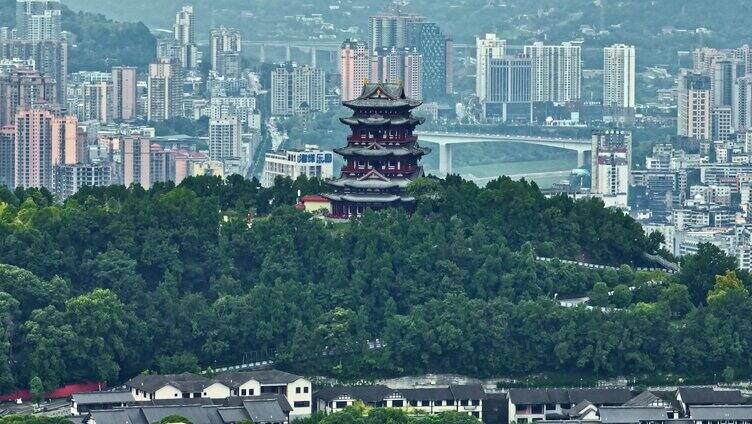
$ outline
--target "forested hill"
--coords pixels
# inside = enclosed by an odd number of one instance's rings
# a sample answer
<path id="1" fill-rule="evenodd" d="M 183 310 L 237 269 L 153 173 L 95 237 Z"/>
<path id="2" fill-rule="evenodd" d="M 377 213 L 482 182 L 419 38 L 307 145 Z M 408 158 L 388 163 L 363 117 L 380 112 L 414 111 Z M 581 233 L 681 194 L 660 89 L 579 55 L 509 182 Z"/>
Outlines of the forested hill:
<path id="1" fill-rule="evenodd" d="M 100 14 L 72 11 L 63 4 L 62 29 L 73 34 L 69 51 L 69 71 L 73 72 L 82 70 L 97 71 L 108 71 L 114 66 L 138 66 L 144 69 L 155 56 L 156 48 L 156 40 L 147 27 L 136 18 L 135 23 L 114 21 Z M 0 26 L 15 27 L 15 0 L 0 0 Z"/>
<path id="2" fill-rule="evenodd" d="M 641 64 L 677 64 L 677 50 L 688 50 L 701 45 L 727 47 L 752 42 L 752 35 L 746 30 L 752 26 L 752 3 L 746 0 L 726 0 L 721 3 L 703 0 L 472 0 L 442 1 L 410 0 L 404 10 L 422 14 L 436 21 L 460 43 L 472 43 L 474 36 L 490 31 L 498 32 L 514 45 L 534 40 L 558 43 L 578 38 L 584 38 L 584 57 L 586 67 L 598 67 L 602 60 L 599 48 L 616 42 L 635 44 L 638 49 L 637 61 Z M 321 13 L 339 29 L 355 25 L 366 31 L 368 16 L 388 8 L 392 2 L 376 2 L 369 0 L 351 0 L 334 2 L 327 0 L 288 0 L 285 8 L 274 7 L 274 3 L 267 0 L 196 0 L 189 3 L 195 5 L 199 39 L 206 39 L 210 27 L 222 24 L 239 28 L 247 38 L 263 39 L 312 36 L 309 30 L 292 31 L 284 15 Z M 184 3 L 173 0 L 65 0 L 71 8 L 102 13 L 125 20 L 144 20 L 151 27 L 171 28 L 174 13 Z M 581 32 L 584 26 L 596 30 L 597 34 Z M 670 28 L 683 30 L 678 32 L 663 32 Z M 705 28 L 711 32 L 695 32 L 699 28 Z"/>
<path id="3" fill-rule="evenodd" d="M 417 180 L 409 189 L 418 199 L 418 211 L 411 217 L 400 211 L 369 213 L 354 223 L 328 223 L 292 208 L 298 193 L 320 193 L 320 182 L 280 180 L 272 190 L 234 175 L 226 181 L 211 177 L 189 178 L 179 186 L 159 184 L 148 191 L 117 186 L 83 190 L 60 206 L 43 190 L 0 191 L 0 284 L 0 392 L 39 377 L 46 386 L 91 379 L 119 382 L 147 369 L 170 373 L 239 363 L 248 352 L 277 350 L 278 366 L 305 374 L 322 373 L 346 379 L 425 372 L 455 372 L 479 376 L 557 373 L 599 376 L 706 376 L 713 372 L 730 376 L 749 376 L 752 356 L 752 304 L 747 273 L 734 274 L 735 261 L 708 245 L 684 261 L 682 273 L 673 278 L 659 273 L 634 272 L 627 264 L 616 270 L 595 271 L 555 262 L 536 262 L 535 255 L 581 257 L 593 262 L 619 264 L 638 260 L 642 251 L 655 252 L 659 239 L 645 236 L 633 220 L 595 200 L 573 201 L 565 197 L 544 198 L 535 185 L 502 178 L 481 188 L 458 178 Z M 589 295 L 594 309 L 559 307 L 552 299 Z M 387 347 L 370 352 L 363 341 L 380 338 Z M 319 357 L 326 350 L 337 355 Z"/>

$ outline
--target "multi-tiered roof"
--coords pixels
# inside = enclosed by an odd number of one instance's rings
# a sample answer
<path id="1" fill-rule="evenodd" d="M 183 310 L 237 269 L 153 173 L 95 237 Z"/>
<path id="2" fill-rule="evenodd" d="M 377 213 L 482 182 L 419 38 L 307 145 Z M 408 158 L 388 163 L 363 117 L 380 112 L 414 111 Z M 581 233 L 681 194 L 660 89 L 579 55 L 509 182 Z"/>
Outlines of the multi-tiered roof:
<path id="1" fill-rule="evenodd" d="M 425 119 L 412 116 L 411 110 L 421 105 L 420 101 L 406 98 L 402 84 L 365 84 L 359 98 L 342 103 L 353 111 L 352 117 L 340 118 L 341 122 L 351 127 L 352 133 L 347 140 L 347 146 L 334 151 L 344 157 L 345 162 L 339 179 L 328 182 L 334 193 L 326 194 L 332 204 L 332 217 L 347 218 L 358 216 L 366 209 L 379 209 L 398 206 L 413 211 L 415 199 L 405 195 L 406 188 L 411 181 L 424 175 L 422 167 L 419 163 L 421 157 L 429 153 L 431 149 L 420 147 L 417 142 L 417 136 L 413 135 L 416 126 L 423 123 Z"/>

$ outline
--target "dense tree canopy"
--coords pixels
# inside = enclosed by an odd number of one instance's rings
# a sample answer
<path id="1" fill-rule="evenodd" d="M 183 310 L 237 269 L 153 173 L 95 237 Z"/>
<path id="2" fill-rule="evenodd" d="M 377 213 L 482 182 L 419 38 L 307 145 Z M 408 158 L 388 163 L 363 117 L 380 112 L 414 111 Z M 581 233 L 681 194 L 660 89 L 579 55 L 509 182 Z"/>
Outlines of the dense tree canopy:
<path id="1" fill-rule="evenodd" d="M 3 391 L 39 379 L 47 389 L 64 383 L 94 379 L 117 382 L 146 370 L 180 372 L 274 357 L 279 366 L 305 373 L 324 373 L 347 379 L 421 372 L 455 372 L 481 376 L 549 372 L 609 375 L 712 373 L 745 377 L 752 368 L 752 304 L 748 274 L 735 271 L 733 260 L 706 246 L 683 263 L 700 271 L 669 276 L 660 272 L 633 271 L 642 264 L 642 251 L 655 249 L 637 224 L 619 211 L 606 209 L 596 200 L 574 201 L 564 197 L 545 198 L 535 185 L 502 178 L 481 188 L 458 178 L 418 180 L 409 190 L 418 198 L 418 212 L 410 216 L 399 210 L 368 214 L 348 224 L 328 222 L 292 208 L 298 195 L 323 191 L 319 180 L 278 180 L 274 188 L 262 189 L 256 181 L 233 176 L 224 181 L 209 177 L 189 178 L 180 185 L 159 184 L 147 191 L 137 187 L 86 188 L 60 205 L 45 190 L 0 191 L 0 386 Z M 582 268 L 557 261 L 537 261 L 539 255 L 623 266 L 601 270 Z M 590 296 L 591 304 L 575 308 L 560 307 L 555 299 Z M 381 339 L 384 348 L 370 350 L 366 340 Z"/>

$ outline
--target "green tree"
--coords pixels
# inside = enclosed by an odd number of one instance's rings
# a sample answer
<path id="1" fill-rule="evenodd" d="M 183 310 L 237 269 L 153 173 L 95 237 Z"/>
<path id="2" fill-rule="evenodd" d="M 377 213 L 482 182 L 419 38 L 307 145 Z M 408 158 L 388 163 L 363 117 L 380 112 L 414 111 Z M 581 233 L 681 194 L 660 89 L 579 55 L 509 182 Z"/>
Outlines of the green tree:
<path id="1" fill-rule="evenodd" d="M 680 271 L 678 277 L 688 288 L 692 300 L 696 305 L 703 304 L 706 302 L 708 292 L 712 289 L 715 281 L 715 276 L 724 274 L 725 272 L 735 270 L 737 265 L 735 258 L 727 255 L 717 247 L 711 244 L 704 243 L 699 245 L 697 253 L 693 255 L 687 255 L 682 258 Z"/>
<path id="2" fill-rule="evenodd" d="M 611 296 L 611 302 L 615 307 L 620 308 L 625 308 L 631 304 L 632 300 L 632 291 L 625 284 L 620 284 L 615 287 Z"/>
<path id="3" fill-rule="evenodd" d="M 609 292 L 608 287 L 605 282 L 599 282 L 594 285 L 592 289 L 588 295 L 590 299 L 590 304 L 603 307 L 607 306 L 609 302 Z"/>
<path id="4" fill-rule="evenodd" d="M 198 363 L 198 358 L 194 355 L 190 353 L 181 353 L 168 356 L 161 356 L 157 358 L 157 363 L 161 374 L 174 374 L 186 372 L 195 373 L 199 373 L 201 369 Z"/>
<path id="5" fill-rule="evenodd" d="M 44 386 L 41 379 L 37 376 L 34 376 L 30 381 L 29 385 L 32 398 L 32 401 L 37 405 L 44 401 L 44 392 L 45 394 Z"/>

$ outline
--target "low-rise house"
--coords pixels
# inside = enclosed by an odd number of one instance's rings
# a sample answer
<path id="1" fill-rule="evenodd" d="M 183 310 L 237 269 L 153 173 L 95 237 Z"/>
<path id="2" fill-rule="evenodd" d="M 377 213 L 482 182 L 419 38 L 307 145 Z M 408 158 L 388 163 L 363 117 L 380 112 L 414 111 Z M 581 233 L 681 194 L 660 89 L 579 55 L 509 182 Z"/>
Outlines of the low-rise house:
<path id="1" fill-rule="evenodd" d="M 698 406 L 715 405 L 738 405 L 743 404 L 745 400 L 742 394 L 739 390 L 729 390 L 719 389 L 712 387 L 680 387 L 676 393 L 676 398 L 681 408 L 684 417 L 692 417 L 694 420 L 693 411 L 694 407 Z"/>
<path id="2" fill-rule="evenodd" d="M 577 406 L 581 403 L 587 401 L 596 408 L 604 406 L 618 406 L 622 405 L 633 397 L 631 392 L 625 388 L 587 388 L 553 389 L 536 388 L 532 389 L 509 389 L 509 422 L 527 423 L 537 421 L 565 417 L 569 420 L 570 414 L 577 416 L 584 413 L 588 416 L 586 409 L 579 411 L 572 407 Z"/>
<path id="3" fill-rule="evenodd" d="M 162 375 L 140 375 L 133 378 L 126 383 L 136 401 L 146 401 L 172 399 L 191 399 L 195 398 L 226 399 L 234 396 L 251 397 L 262 395 L 283 395 L 292 406 L 291 416 L 296 417 L 310 416 L 312 409 L 312 389 L 310 381 L 300 376 L 277 370 L 259 370 L 242 372 L 227 372 L 219 374 L 211 379 L 204 376 L 189 373 Z"/>
<path id="4" fill-rule="evenodd" d="M 325 388 L 318 391 L 315 395 L 316 410 L 327 413 L 337 412 L 349 406 L 358 401 L 373 407 L 399 408 L 407 410 L 423 411 L 430 414 L 453 411 L 464 412 L 477 418 L 482 419 L 483 402 L 486 397 L 485 391 L 480 384 L 474 385 L 453 385 L 441 387 L 434 387 L 399 389 L 393 389 L 383 385 L 359 386 L 342 386 Z"/>
<path id="5" fill-rule="evenodd" d="M 277 370 L 258 370 L 260 371 L 236 372 L 225 372 L 218 375 L 213 379 L 228 388 L 233 396 L 252 396 L 260 394 L 284 394 L 292 406 L 292 417 L 311 415 L 312 409 L 312 386 L 310 381 L 297 375 Z"/>

